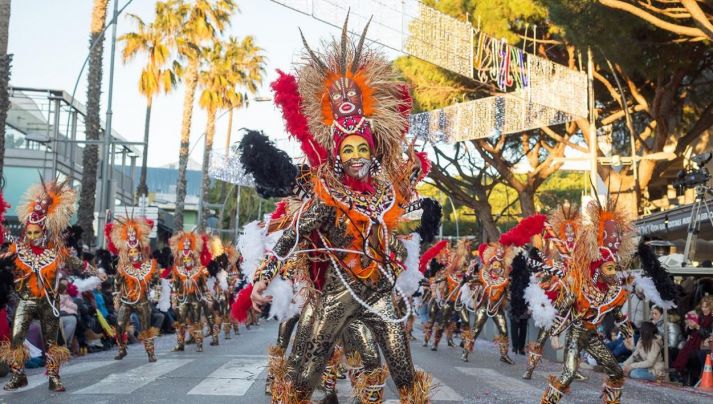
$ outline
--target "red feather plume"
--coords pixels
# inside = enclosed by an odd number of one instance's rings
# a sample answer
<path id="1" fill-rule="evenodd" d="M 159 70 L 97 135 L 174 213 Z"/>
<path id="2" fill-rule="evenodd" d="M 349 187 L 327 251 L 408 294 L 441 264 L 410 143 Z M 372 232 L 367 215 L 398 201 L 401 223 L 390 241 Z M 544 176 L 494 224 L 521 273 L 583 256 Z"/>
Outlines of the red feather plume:
<path id="1" fill-rule="evenodd" d="M 427 269 L 429 262 L 434 258 L 447 246 L 448 242 L 447 240 L 442 240 L 424 252 L 421 256 L 419 262 L 419 271 L 423 274 Z"/>
<path id="2" fill-rule="evenodd" d="M 281 218 L 282 216 L 286 214 L 286 203 L 285 201 L 281 201 L 276 204 L 275 212 L 274 210 L 272 214 L 271 215 L 270 219 L 275 220 Z"/>
<path id="3" fill-rule="evenodd" d="M 111 233 L 113 227 L 113 223 L 107 223 L 105 226 L 104 231 L 105 239 L 107 242 L 107 247 L 108 251 L 114 255 L 118 255 L 119 251 L 116 245 L 112 242 Z"/>
<path id="4" fill-rule="evenodd" d="M 483 255 L 485 250 L 488 246 L 488 243 L 481 243 L 478 248 L 478 252 L 482 263 L 482 261 L 484 261 Z"/>
<path id="5" fill-rule="evenodd" d="M 518 246 L 522 246 L 528 243 L 533 236 L 537 234 L 541 234 L 544 229 L 545 223 L 547 219 L 546 215 L 540 214 L 536 214 L 523 219 L 513 228 L 500 236 L 499 243 L 505 246 L 513 245 Z"/>
<path id="6" fill-rule="evenodd" d="M 231 306 L 231 317 L 240 323 L 245 323 L 248 317 L 248 313 L 252 306 L 252 301 L 250 297 L 253 289 L 253 285 L 249 284 L 248 286 L 241 290 L 235 300 Z"/>
<path id="7" fill-rule="evenodd" d="M 328 152 L 315 140 L 308 126 L 307 120 L 301 110 L 302 98 L 298 90 L 298 86 L 296 78 L 292 75 L 276 70 L 279 76 L 270 86 L 274 94 L 274 101 L 276 105 L 280 107 L 287 131 L 300 142 L 303 153 L 307 156 L 309 163 L 312 167 L 317 167 L 327 161 Z"/>
<path id="8" fill-rule="evenodd" d="M 207 266 L 211 261 L 212 260 L 212 256 L 209 249 L 209 238 L 207 234 L 202 234 L 200 237 L 202 238 L 203 242 L 202 250 L 200 252 L 200 257 L 201 263 L 203 266 Z"/>
<path id="9" fill-rule="evenodd" d="M 168 279 L 170 277 L 171 273 L 171 269 L 170 267 L 168 268 L 164 268 L 161 273 L 160 276 L 160 277 L 164 279 Z"/>

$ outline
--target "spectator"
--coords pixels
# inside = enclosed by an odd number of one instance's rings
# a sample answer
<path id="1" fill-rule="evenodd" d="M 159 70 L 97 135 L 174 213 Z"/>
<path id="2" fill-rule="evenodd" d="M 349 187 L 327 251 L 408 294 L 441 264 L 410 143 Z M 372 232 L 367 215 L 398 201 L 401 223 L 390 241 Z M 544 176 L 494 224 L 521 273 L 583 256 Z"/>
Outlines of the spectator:
<path id="1" fill-rule="evenodd" d="M 652 306 L 651 311 L 651 321 L 656 325 L 658 334 L 662 339 L 662 344 L 664 341 L 664 335 L 666 335 L 668 346 L 669 358 L 675 358 L 679 350 L 683 344 L 683 339 L 680 327 L 678 323 L 678 316 L 669 314 L 666 330 L 664 330 L 665 326 L 664 315 L 663 310 L 657 306 Z"/>
<path id="2" fill-rule="evenodd" d="M 701 316 L 695 311 L 691 311 L 686 314 L 685 321 L 685 332 L 687 338 L 683 346 L 680 350 L 673 364 L 673 368 L 679 373 L 675 377 L 685 384 L 690 385 L 695 384 L 695 380 L 701 372 L 702 364 L 699 359 L 699 352 L 703 343 L 710 336 L 710 328 L 713 323 L 713 317 L 710 310 L 710 301 L 705 299 L 701 306 L 702 312 L 709 313 L 705 316 Z M 701 322 L 705 317 L 706 323 Z"/>
<path id="3" fill-rule="evenodd" d="M 71 349 L 74 336 L 77 326 L 78 318 L 77 313 L 78 307 L 69 294 L 67 282 L 61 282 L 58 288 L 58 291 L 60 299 L 60 326 L 61 334 L 65 342 L 65 346 Z"/>
<path id="4" fill-rule="evenodd" d="M 634 352 L 623 364 L 623 369 L 624 373 L 633 379 L 639 379 L 653 381 L 665 375 L 665 366 L 662 353 L 662 343 L 656 334 L 657 330 L 656 326 L 651 322 L 642 322 L 640 328 L 640 336 Z"/>
<path id="5" fill-rule="evenodd" d="M 610 342 L 605 343 L 607 347 L 618 361 L 618 362 L 622 362 L 631 355 L 632 351 L 625 345 L 625 340 L 618 327 L 613 327 L 610 332 Z"/>

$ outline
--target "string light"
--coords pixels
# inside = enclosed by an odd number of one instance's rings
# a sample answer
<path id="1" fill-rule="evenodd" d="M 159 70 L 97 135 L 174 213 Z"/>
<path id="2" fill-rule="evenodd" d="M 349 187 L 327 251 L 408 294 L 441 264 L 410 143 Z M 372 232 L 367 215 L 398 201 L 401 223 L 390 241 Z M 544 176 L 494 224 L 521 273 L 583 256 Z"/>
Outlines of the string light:
<path id="1" fill-rule="evenodd" d="M 229 154 L 224 151 L 214 150 L 211 153 L 208 174 L 210 178 L 241 186 L 250 187 L 254 187 L 254 181 L 251 175 L 246 173 L 239 161 L 239 156 L 234 149 L 232 154 Z"/>

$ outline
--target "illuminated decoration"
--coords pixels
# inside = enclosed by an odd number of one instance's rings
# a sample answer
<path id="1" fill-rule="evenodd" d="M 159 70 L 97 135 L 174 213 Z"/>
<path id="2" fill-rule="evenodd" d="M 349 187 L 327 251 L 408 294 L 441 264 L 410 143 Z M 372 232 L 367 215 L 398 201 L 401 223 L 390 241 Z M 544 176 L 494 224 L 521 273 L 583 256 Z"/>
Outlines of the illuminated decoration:
<path id="1" fill-rule="evenodd" d="M 212 150 L 210 158 L 209 169 L 208 173 L 209 177 L 218 180 L 237 185 L 248 187 L 254 187 L 254 182 L 252 176 L 246 173 L 239 161 L 239 155 L 234 145 L 228 154 L 225 150 Z"/>
<path id="2" fill-rule="evenodd" d="M 468 21 L 462 21 L 440 12 L 416 0 L 271 0 L 339 28 L 349 8 L 352 27 L 363 26 L 371 16 L 372 20 L 367 38 L 381 45 L 434 64 L 440 67 L 496 88 L 503 94 L 452 105 L 442 109 L 411 115 L 410 135 L 436 142 L 455 142 L 498 135 L 505 135 L 568 122 L 588 115 L 587 95 L 588 83 L 586 74 L 537 56 L 473 28 Z"/>
<path id="3" fill-rule="evenodd" d="M 541 127 L 565 123 L 572 120 L 573 116 L 564 112 L 532 102 L 525 101 L 523 92 L 528 90 L 520 90 L 515 92 L 483 98 L 453 105 L 441 109 L 410 115 L 410 122 L 409 135 L 417 138 L 435 143 L 445 142 L 452 143 L 473 139 L 516 133 Z"/>

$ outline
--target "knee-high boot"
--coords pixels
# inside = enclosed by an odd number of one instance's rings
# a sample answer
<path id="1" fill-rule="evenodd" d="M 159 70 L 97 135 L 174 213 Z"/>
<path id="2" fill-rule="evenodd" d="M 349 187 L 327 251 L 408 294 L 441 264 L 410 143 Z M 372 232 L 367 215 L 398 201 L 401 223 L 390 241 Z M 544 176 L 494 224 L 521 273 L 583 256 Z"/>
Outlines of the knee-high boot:
<path id="1" fill-rule="evenodd" d="M 528 347 L 527 357 L 528 363 L 527 371 L 523 374 L 522 378 L 528 380 L 532 378 L 532 375 L 537 365 L 541 359 L 543 350 L 543 346 L 538 344 L 535 342 L 531 342 Z"/>
<path id="2" fill-rule="evenodd" d="M 602 395 L 602 399 L 604 404 L 621 404 L 622 391 L 624 383 L 624 378 L 608 378 L 603 385 Z"/>
<path id="3" fill-rule="evenodd" d="M 437 351 L 438 347 L 444 331 L 443 327 L 439 326 L 440 325 L 435 325 L 435 334 L 432 348 L 430 349 L 433 351 Z"/>
<path id="4" fill-rule="evenodd" d="M 359 400 L 359 403 L 382 403 L 383 401 L 385 381 L 388 375 L 388 371 L 386 367 L 382 367 L 369 371 L 364 371 L 357 377 L 356 382 L 353 386 L 353 396 Z"/>
<path id="5" fill-rule="evenodd" d="M 433 328 L 433 324 L 431 322 L 427 322 L 423 327 L 424 337 L 424 341 L 423 346 L 426 347 L 430 344 L 429 343 L 432 333 Z"/>
<path id="6" fill-rule="evenodd" d="M 29 358 L 29 350 L 22 345 L 13 349 L 9 341 L 0 343 L 0 361 L 7 363 L 11 371 L 12 375 L 10 381 L 4 385 L 4 390 L 11 391 L 24 386 L 28 384 L 27 376 L 24 372 L 24 364 Z"/>
<path id="7" fill-rule="evenodd" d="M 423 371 L 420 370 L 415 373 L 413 385 L 406 387 L 399 388 L 400 402 L 402 404 L 426 404 L 431 402 L 429 397 L 432 383 L 432 379 L 431 375 Z"/>
<path id="8" fill-rule="evenodd" d="M 148 329 L 140 332 L 139 339 L 143 342 L 145 350 L 148 356 L 148 362 L 156 362 L 157 360 L 155 353 L 154 339 L 158 336 L 159 332 L 158 328 L 154 327 L 151 327 Z"/>
<path id="9" fill-rule="evenodd" d="M 498 343 L 500 352 L 500 361 L 511 365 L 515 363 L 512 360 L 508 355 L 509 345 L 508 337 L 504 336 L 505 335 L 500 335 L 495 338 L 495 342 Z"/>
<path id="10" fill-rule="evenodd" d="M 564 394 L 568 392 L 568 387 L 561 384 L 556 376 L 550 376 L 549 383 L 542 396 L 540 404 L 558 404 Z"/>
<path id="11" fill-rule="evenodd" d="M 464 362 L 468 362 L 468 358 L 469 354 L 473 351 L 474 343 L 473 333 L 471 329 L 467 329 L 461 332 L 461 336 L 463 343 L 463 353 L 461 358 Z"/>
<path id="12" fill-rule="evenodd" d="M 65 391 L 65 388 L 61 382 L 59 372 L 61 365 L 67 362 L 70 358 L 71 354 L 67 348 L 52 343 L 47 350 L 46 355 L 46 370 L 49 380 L 49 389 L 56 392 L 61 392 Z"/>
<path id="13" fill-rule="evenodd" d="M 177 345 L 173 348 L 172 352 L 180 352 L 184 351 L 185 347 L 185 338 L 186 326 L 185 324 L 176 322 L 175 324 L 176 334 Z"/>

